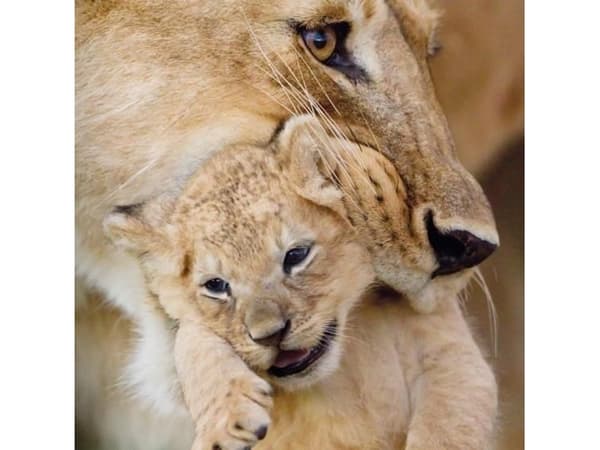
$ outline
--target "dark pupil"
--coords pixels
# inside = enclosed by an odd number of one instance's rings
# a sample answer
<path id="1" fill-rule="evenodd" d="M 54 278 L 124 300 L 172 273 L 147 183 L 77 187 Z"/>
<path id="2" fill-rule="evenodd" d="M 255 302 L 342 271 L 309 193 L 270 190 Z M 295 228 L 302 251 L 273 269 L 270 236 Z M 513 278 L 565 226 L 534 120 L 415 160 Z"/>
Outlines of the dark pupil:
<path id="1" fill-rule="evenodd" d="M 284 270 L 286 273 L 290 273 L 291 269 L 295 266 L 301 263 L 307 256 L 309 252 L 309 247 L 299 247 L 291 250 L 287 252 L 284 261 Z"/>
<path id="2" fill-rule="evenodd" d="M 216 278 L 210 280 L 206 282 L 204 286 L 209 290 L 215 293 L 222 293 L 227 292 L 229 286 L 227 282 L 222 279 Z"/>
<path id="3" fill-rule="evenodd" d="M 322 49 L 326 46 L 327 42 L 327 38 L 326 34 L 321 31 L 316 31 L 314 32 L 313 33 L 313 42 L 314 46 L 318 49 Z"/>

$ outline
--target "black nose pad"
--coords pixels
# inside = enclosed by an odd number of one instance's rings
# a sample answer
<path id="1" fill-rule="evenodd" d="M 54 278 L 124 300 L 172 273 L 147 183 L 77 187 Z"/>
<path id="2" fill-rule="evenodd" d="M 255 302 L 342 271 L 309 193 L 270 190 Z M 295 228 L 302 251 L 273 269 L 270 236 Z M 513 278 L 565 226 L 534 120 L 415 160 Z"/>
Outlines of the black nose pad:
<path id="1" fill-rule="evenodd" d="M 277 347 L 285 337 L 289 330 L 291 325 L 290 320 L 287 320 L 283 326 L 279 329 L 273 333 L 267 336 L 255 338 L 250 335 L 251 339 L 255 342 L 263 346 L 268 347 Z"/>
<path id="2" fill-rule="evenodd" d="M 432 277 L 451 274 L 476 265 L 480 263 L 493 253 L 497 245 L 477 237 L 468 231 L 460 230 L 454 230 L 443 232 L 437 229 L 434 223 L 432 213 L 429 213 L 426 218 L 426 224 L 429 241 L 435 253 L 438 264 L 438 268 L 433 272 Z"/>

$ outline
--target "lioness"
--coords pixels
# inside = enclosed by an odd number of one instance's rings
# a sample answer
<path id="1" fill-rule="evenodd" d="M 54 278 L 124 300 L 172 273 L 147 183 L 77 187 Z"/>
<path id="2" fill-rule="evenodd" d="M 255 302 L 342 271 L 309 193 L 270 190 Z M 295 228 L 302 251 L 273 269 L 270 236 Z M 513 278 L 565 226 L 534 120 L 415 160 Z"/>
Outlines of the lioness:
<path id="1" fill-rule="evenodd" d="M 435 332 L 439 317 L 424 314 L 420 320 L 408 318 L 396 294 L 377 290 L 373 263 L 364 244 L 373 240 L 351 217 L 364 211 L 370 187 L 380 197 L 378 210 L 389 215 L 389 228 L 401 227 L 397 193 L 398 179 L 387 160 L 373 150 L 330 138 L 311 117 L 295 119 L 288 123 L 269 150 L 251 146 L 236 146 L 219 152 L 201 167 L 180 193 L 167 193 L 146 204 L 119 208 L 106 219 L 105 229 L 115 242 L 140 260 L 150 293 L 175 323 L 177 370 L 198 435 L 193 449 L 241 450 L 264 439 L 259 448 L 386 449 L 434 449 L 438 448 L 483 449 L 490 445 L 496 406 L 495 380 L 465 327 L 446 326 Z M 271 387 L 263 379 L 276 387 L 273 425 L 270 431 Z M 345 160 L 335 159 L 337 145 L 346 144 Z M 434 329 L 423 335 L 423 324 L 430 320 Z M 456 305 L 444 305 L 443 310 L 457 314 Z M 148 314 L 160 314 L 149 299 Z M 177 381 L 164 379 L 161 384 L 172 385 Z M 364 302 L 355 308 L 362 295 Z M 137 365 L 152 365 L 149 360 Z"/>
<path id="2" fill-rule="evenodd" d="M 130 279 L 142 277 L 132 258 L 108 246 L 101 229 L 102 220 L 115 205 L 140 203 L 178 185 L 214 152 L 228 144 L 266 144 L 282 121 L 301 112 L 312 112 L 320 117 L 331 133 L 379 150 L 391 160 L 406 192 L 405 221 L 410 225 L 399 234 L 384 230 L 373 234 L 378 250 L 377 276 L 410 299 L 417 310 L 430 311 L 435 307 L 431 275 L 451 274 L 482 261 L 499 242 L 488 203 L 478 184 L 457 162 L 446 120 L 436 100 L 428 69 L 428 56 L 434 51 L 436 14 L 424 0 L 314 0 L 271 2 L 256 0 L 228 0 L 217 2 L 194 0 L 138 0 L 104 1 L 78 0 L 77 5 L 76 80 L 76 193 L 77 273 L 102 291 L 135 319 L 138 308 Z M 405 267 L 403 279 L 397 279 L 397 273 L 385 268 L 398 265 Z"/>
<path id="3" fill-rule="evenodd" d="M 76 4 L 77 35 L 76 44 L 76 192 L 77 274 L 87 285 L 98 289 L 139 325 L 146 342 L 162 334 L 162 324 L 145 323 L 144 280 L 134 257 L 110 246 L 101 231 L 102 218 L 116 205 L 140 203 L 180 186 L 210 155 L 229 144 L 257 144 L 264 147 L 284 120 L 305 111 L 318 115 L 331 134 L 379 150 L 393 162 L 389 169 L 400 181 L 396 187 L 403 200 L 397 210 L 402 227 L 391 228 L 376 208 L 363 208 L 353 214 L 354 226 L 372 237 L 370 245 L 377 277 L 405 296 L 417 310 L 445 317 L 447 327 L 466 327 L 459 312 L 445 312 L 466 280 L 461 271 L 485 258 L 498 242 L 490 209 L 476 181 L 458 164 L 444 117 L 436 101 L 427 66 L 427 56 L 435 50 L 434 31 L 436 14 L 421 0 L 322 1 L 316 0 L 269 2 L 254 0 L 227 0 L 213 3 L 199 0 L 78 0 Z M 149 379 L 142 383 L 141 395 L 153 399 L 168 398 L 173 387 L 153 386 Z M 173 410 L 166 403 L 155 401 L 157 409 L 170 414 Z M 379 194 L 368 199 L 377 205 Z"/>

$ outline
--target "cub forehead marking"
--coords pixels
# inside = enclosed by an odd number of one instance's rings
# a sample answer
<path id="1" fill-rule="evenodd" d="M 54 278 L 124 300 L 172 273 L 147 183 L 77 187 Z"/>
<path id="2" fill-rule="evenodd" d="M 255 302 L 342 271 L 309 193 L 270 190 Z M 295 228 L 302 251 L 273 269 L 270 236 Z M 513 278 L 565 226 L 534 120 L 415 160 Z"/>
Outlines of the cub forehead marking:
<path id="1" fill-rule="evenodd" d="M 292 193 L 281 178 L 282 174 L 267 151 L 247 147 L 224 152 L 216 156 L 202 172 L 197 173 L 197 181 L 192 184 L 181 201 L 180 218 L 187 239 L 195 239 L 198 262 L 198 272 L 243 277 L 243 272 L 239 273 L 239 267 L 232 265 L 247 266 L 249 271 L 272 259 L 272 254 L 279 254 L 273 251 L 271 242 L 278 236 L 283 204 L 292 201 L 289 197 Z M 210 174 L 209 178 L 203 177 L 206 170 Z M 185 207 L 186 203 L 192 206 Z"/>
<path id="2" fill-rule="evenodd" d="M 281 210 L 281 205 L 277 202 L 270 198 L 259 198 L 251 207 L 250 212 L 252 216 L 256 218 L 257 221 L 262 222 L 266 221 L 270 218 L 275 217 L 279 217 Z"/>

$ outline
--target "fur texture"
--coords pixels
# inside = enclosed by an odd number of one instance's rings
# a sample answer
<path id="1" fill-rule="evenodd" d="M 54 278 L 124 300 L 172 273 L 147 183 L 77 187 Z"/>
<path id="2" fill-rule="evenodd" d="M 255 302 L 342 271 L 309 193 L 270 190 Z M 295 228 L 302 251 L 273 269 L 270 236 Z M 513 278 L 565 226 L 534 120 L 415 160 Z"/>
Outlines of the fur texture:
<path id="1" fill-rule="evenodd" d="M 101 220 L 116 205 L 139 203 L 182 184 L 197 166 L 226 144 L 267 143 L 279 124 L 292 115 L 310 111 L 319 116 L 333 135 L 377 149 L 388 157 L 405 186 L 410 228 L 423 235 L 425 215 L 432 211 L 438 229 L 462 229 L 497 244 L 497 238 L 489 205 L 476 181 L 457 163 L 452 140 L 443 114 L 435 98 L 427 63 L 436 16 L 424 1 L 307 1 L 300 9 L 295 1 L 273 4 L 256 0 L 215 2 L 185 2 L 132 0 L 121 2 L 80 0 L 77 5 L 76 214 L 78 274 L 107 293 L 108 298 L 135 316 L 137 305 L 126 305 L 131 301 L 127 286 L 115 281 L 129 262 L 107 244 L 101 230 Z M 341 42 L 365 80 L 352 81 L 343 73 L 314 59 L 298 34 L 298 25 L 312 27 L 331 22 L 349 22 L 352 31 Z M 423 310 L 431 310 L 431 295 L 413 296 L 414 306 Z M 432 254 L 426 241 L 416 258 L 426 258 Z M 386 282 L 401 284 L 388 272 Z"/>
<path id="2" fill-rule="evenodd" d="M 307 1 L 299 8 L 297 2 L 272 3 L 255 1 L 198 2 L 128 0 L 124 1 L 77 1 L 77 130 L 76 177 L 77 273 L 87 284 L 98 288 L 135 321 L 142 324 L 148 311 L 137 289 L 145 283 L 132 257 L 108 244 L 101 233 L 101 219 L 116 205 L 140 203 L 180 186 L 213 153 L 230 144 L 266 144 L 282 121 L 301 112 L 315 112 L 332 135 L 348 142 L 360 142 L 386 154 L 405 189 L 406 230 L 413 229 L 406 258 L 399 258 L 397 252 L 386 271 L 386 252 L 380 252 L 380 276 L 396 287 L 404 286 L 405 278 L 395 279 L 392 267 L 415 268 L 418 275 L 433 257 L 425 236 L 423 214 L 432 209 L 440 229 L 466 228 L 477 236 L 497 241 L 489 205 L 477 184 L 455 160 L 452 141 L 433 92 L 426 61 L 435 16 L 423 1 L 397 1 L 333 2 Z M 290 23 L 319 24 L 325 19 L 352 22 L 345 46 L 368 76 L 369 83 L 353 83 L 337 71 L 315 61 Z M 416 309 L 435 311 L 439 290 L 417 283 L 405 293 Z M 157 407 L 165 412 L 173 411 L 170 405 L 158 403 Z M 443 298 L 453 302 L 454 285 Z M 389 244 L 401 243 L 407 236 L 403 234 Z"/>
<path id="3" fill-rule="evenodd" d="M 346 193 L 344 180 L 333 177 L 337 167 L 331 156 L 339 154 L 334 146 L 348 144 L 329 138 L 314 118 L 292 120 L 283 130 L 272 155 L 268 150 L 242 146 L 220 151 L 195 174 L 176 200 L 157 199 L 168 207 L 151 204 L 133 208 L 121 208 L 107 218 L 105 228 L 115 242 L 140 258 L 150 290 L 169 316 L 180 324 L 174 352 L 186 402 L 196 423 L 197 439 L 194 448 L 238 449 L 255 443 L 270 424 L 271 390 L 254 372 L 276 386 L 272 428 L 261 448 L 398 448 L 407 438 L 407 448 L 485 448 L 490 444 L 496 405 L 495 380 L 464 326 L 425 336 L 419 324 L 407 335 L 388 329 L 387 357 L 377 362 L 366 356 L 350 356 L 350 360 L 368 360 L 366 367 L 382 366 L 381 376 L 388 378 L 397 364 L 404 373 L 389 378 L 391 401 L 385 402 L 375 390 L 383 381 L 352 366 L 339 368 L 346 345 L 370 355 L 360 342 L 373 339 L 346 326 L 348 313 L 375 279 L 369 254 L 360 243 L 372 240 L 369 228 L 351 226 L 350 212 L 371 193 L 363 184 Z M 326 353 L 308 371 L 281 379 L 267 372 L 281 350 L 308 349 L 318 346 L 328 325 L 336 321 L 338 330 Z M 300 271 L 286 275 L 281 266 L 286 249 L 311 241 L 311 255 Z M 373 149 L 358 149 L 337 164 L 375 169 L 390 164 Z M 398 295 L 376 291 L 365 297 L 367 304 L 354 320 L 369 322 L 370 309 L 387 309 L 376 300 L 399 304 Z M 252 337 L 272 335 L 273 324 L 291 323 L 282 343 L 265 345 Z M 201 285 L 214 276 L 229 280 L 230 293 L 215 297 Z M 333 407 L 352 392 L 364 392 L 360 404 L 346 406 L 351 410 L 367 404 L 367 415 Z M 370 409 L 381 402 L 387 410 L 378 412 L 391 421 L 379 425 L 370 421 L 376 416 Z M 315 433 L 314 441 L 294 434 L 300 420 Z M 383 169 L 368 180 L 381 186 L 391 183 Z M 402 197 L 387 198 L 387 208 L 398 207 Z M 392 386 L 409 375 L 407 391 Z M 169 386 L 177 381 L 174 376 L 154 383 Z M 419 342 L 404 342 L 396 349 L 392 342 L 414 338 Z M 168 211 L 162 219 L 157 218 L 156 211 Z M 410 412 L 398 407 L 412 403 Z M 136 355 L 147 362 L 151 355 Z M 368 377 L 361 386 L 356 378 Z M 457 430 L 468 429 L 466 438 Z M 410 352 L 418 350 L 419 360 Z M 159 361 L 149 367 L 165 365 Z"/>

